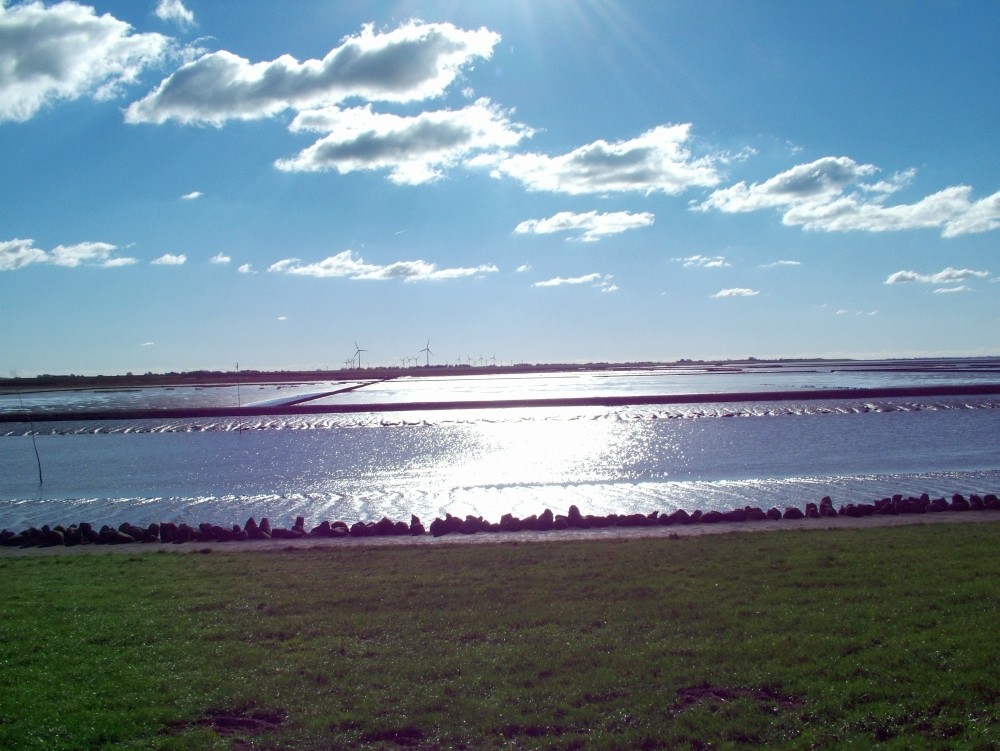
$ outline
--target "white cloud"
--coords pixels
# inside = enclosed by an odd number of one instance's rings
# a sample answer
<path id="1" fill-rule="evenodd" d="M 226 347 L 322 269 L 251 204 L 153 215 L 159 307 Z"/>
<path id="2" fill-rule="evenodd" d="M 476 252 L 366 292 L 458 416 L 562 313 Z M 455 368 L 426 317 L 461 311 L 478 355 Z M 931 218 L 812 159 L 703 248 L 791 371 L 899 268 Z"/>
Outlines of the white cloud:
<path id="1" fill-rule="evenodd" d="M 164 265 L 171 266 L 182 265 L 186 262 L 187 258 L 185 254 L 175 254 L 167 253 L 152 261 L 151 264 L 156 265 Z"/>
<path id="2" fill-rule="evenodd" d="M 542 288 L 564 286 L 589 285 L 603 292 L 611 292 L 618 291 L 619 287 L 613 282 L 613 276 L 596 273 L 592 273 L 576 277 L 556 277 L 548 280 L 536 282 L 531 285 L 534 287 Z"/>
<path id="3" fill-rule="evenodd" d="M 98 16 L 93 8 L 70 1 L 47 6 L 39 2 L 27 2 L 8 7 L 6 2 L 0 2 L 0 120 L 27 121 L 46 105 L 61 100 L 72 100 L 85 96 L 106 100 L 117 94 L 125 85 L 133 82 L 142 71 L 162 61 L 173 50 L 169 38 L 153 33 L 134 34 L 130 25 L 107 14 Z"/>
<path id="4" fill-rule="evenodd" d="M 802 262 L 790 260 L 780 260 L 767 264 L 763 264 L 759 267 L 766 269 L 772 268 L 800 266 Z"/>
<path id="5" fill-rule="evenodd" d="M 519 234 L 548 234 L 560 232 L 580 233 L 579 239 L 585 242 L 599 241 L 604 236 L 622 233 L 628 230 L 652 225 L 654 221 L 654 214 L 646 212 L 641 213 L 617 212 L 599 214 L 595 211 L 579 214 L 567 211 L 558 213 L 546 219 L 524 221 L 517 225 L 514 231 Z"/>
<path id="6" fill-rule="evenodd" d="M 198 199 L 204 195 L 201 191 L 193 191 L 181 196 L 181 200 L 187 200 L 189 201 Z"/>
<path id="7" fill-rule="evenodd" d="M 155 13 L 162 21 L 173 22 L 183 27 L 192 26 L 195 22 L 194 13 L 186 8 L 181 0 L 159 0 L 156 8 Z"/>
<path id="8" fill-rule="evenodd" d="M 962 185 L 946 188 L 910 204 L 884 205 L 887 198 L 910 183 L 916 170 L 898 173 L 888 180 L 871 183 L 862 182 L 880 171 L 874 165 L 857 163 L 847 157 L 826 157 L 810 163 L 796 166 L 762 183 L 749 185 L 743 182 L 713 192 L 707 200 L 693 207 L 699 211 L 717 210 L 729 213 L 774 209 L 782 211 L 785 225 L 820 231 L 856 231 L 879 232 L 927 228 L 940 229 L 944 238 L 989 231 L 1000 227 L 1000 191 L 977 201 L 971 200 L 971 187 Z"/>
<path id="9" fill-rule="evenodd" d="M 247 263 L 241 265 L 237 268 L 238 273 L 245 274 L 249 274 L 256 273 L 252 268 L 251 264 Z"/>
<path id="10" fill-rule="evenodd" d="M 14 239 L 14 240 L 0 242 L 0 271 L 11 271 L 20 269 L 34 263 L 43 263 L 48 261 L 48 254 L 43 250 L 34 247 L 33 240 Z"/>
<path id="11" fill-rule="evenodd" d="M 723 256 L 708 257 L 701 255 L 695 255 L 687 257 L 674 258 L 673 261 L 682 263 L 683 267 L 688 268 L 694 267 L 709 268 L 716 268 L 729 267 L 730 265 Z"/>
<path id="12" fill-rule="evenodd" d="M 971 288 L 965 285 L 959 285 L 959 286 L 947 288 L 940 288 L 933 290 L 933 294 L 937 294 L 958 293 L 971 291 Z"/>
<path id="13" fill-rule="evenodd" d="M 359 170 L 390 169 L 390 179 L 397 184 L 420 184 L 440 178 L 443 170 L 461 162 L 473 152 L 494 151 L 514 146 L 523 138 L 531 135 L 531 129 L 509 121 L 506 113 L 483 99 L 461 110 L 427 112 L 408 117 L 373 112 L 370 106 L 347 109 L 332 107 L 305 111 L 296 116 L 289 127 L 292 132 L 320 132 L 328 134 L 292 158 L 277 161 L 276 165 L 280 170 L 310 172 L 334 169 L 343 174 Z"/>
<path id="14" fill-rule="evenodd" d="M 120 267 L 136 263 L 136 259 L 127 257 L 115 256 L 116 246 L 100 242 L 86 242 L 73 245 L 58 245 L 49 252 L 36 247 L 32 239 L 15 239 L 10 241 L 0 241 L 0 271 L 10 271 L 17 270 L 36 263 L 48 264 L 65 267 L 92 266 L 107 268 Z"/>
<path id="15" fill-rule="evenodd" d="M 355 257 L 352 250 L 346 250 L 316 263 L 304 264 L 297 258 L 284 259 L 274 263 L 268 268 L 268 272 L 325 278 L 345 278 L 355 280 L 382 280 L 399 279 L 406 282 L 449 280 L 497 272 L 498 268 L 491 264 L 468 268 L 454 268 L 438 269 L 435 264 L 420 260 L 395 262 L 387 265 L 368 264 L 360 257 Z"/>
<path id="16" fill-rule="evenodd" d="M 745 297 L 757 296 L 760 292 L 755 290 L 746 288 L 730 288 L 721 290 L 713 295 L 712 298 Z"/>
<path id="17" fill-rule="evenodd" d="M 128 122 L 162 123 L 170 119 L 183 123 L 204 123 L 218 126 L 231 119 L 249 120 L 269 117 L 288 109 L 299 110 L 326 107 L 356 96 L 368 101 L 412 102 L 440 95 L 475 58 L 489 59 L 500 36 L 484 28 L 473 31 L 461 30 L 448 23 L 424 23 L 413 21 L 387 33 L 378 33 L 368 24 L 358 35 L 347 38 L 322 59 L 300 62 L 288 54 L 267 62 L 254 63 L 227 51 L 211 52 L 181 67 L 142 99 L 130 105 L 125 115 Z"/>
<path id="18" fill-rule="evenodd" d="M 231 263 L 231 258 L 223 253 L 219 253 L 212 257 L 210 262 L 213 264 L 223 265 Z"/>
<path id="19" fill-rule="evenodd" d="M 520 181 L 529 190 L 554 192 L 575 195 L 626 192 L 678 194 L 692 187 L 713 187 L 721 180 L 716 166 L 728 158 L 723 154 L 695 158 L 687 146 L 690 136 L 691 124 L 657 126 L 634 139 L 612 143 L 600 140 L 563 155 L 554 157 L 532 153 L 507 156 L 492 165 L 494 177 L 508 176 Z"/>
<path id="20" fill-rule="evenodd" d="M 531 270 L 531 265 L 527 264 L 522 264 L 516 268 L 516 273 L 523 273 Z"/>
<path id="21" fill-rule="evenodd" d="M 140 346 L 145 347 L 150 347 L 155 346 L 155 342 L 150 341 L 146 341 L 141 343 Z"/>
<path id="22" fill-rule="evenodd" d="M 276 320 L 281 321 L 287 321 L 288 319 L 288 317 L 283 315 L 279 316 L 278 316 Z"/>
<path id="23" fill-rule="evenodd" d="M 909 270 L 901 270 L 890 275 L 883 284 L 887 285 L 912 282 L 935 284 L 949 284 L 977 278 L 988 278 L 991 272 L 968 269 L 957 269 L 948 267 L 943 270 L 934 274 L 922 274 Z"/>

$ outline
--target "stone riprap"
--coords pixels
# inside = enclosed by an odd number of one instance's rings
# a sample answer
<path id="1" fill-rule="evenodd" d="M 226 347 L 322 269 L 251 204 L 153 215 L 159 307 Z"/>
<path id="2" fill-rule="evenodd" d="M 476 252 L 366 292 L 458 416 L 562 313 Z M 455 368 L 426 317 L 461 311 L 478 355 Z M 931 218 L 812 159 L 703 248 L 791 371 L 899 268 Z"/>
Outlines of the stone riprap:
<path id="1" fill-rule="evenodd" d="M 258 523 L 252 516 L 242 527 L 237 524 L 228 527 L 207 523 L 193 524 L 167 522 L 140 527 L 126 522 L 116 528 L 105 524 L 98 529 L 88 523 L 34 527 L 18 531 L 3 529 L 0 533 L 0 545 L 11 547 L 30 547 L 127 544 L 132 543 L 249 542 L 257 540 L 407 536 L 518 532 L 525 531 L 543 532 L 563 530 L 754 522 L 830 517 L 856 517 L 978 511 L 1000 511 L 1000 499 L 994 494 L 930 498 L 924 493 L 921 497 L 897 495 L 867 503 L 848 503 L 835 507 L 831 497 L 825 497 L 818 503 L 807 503 L 804 508 L 794 506 L 764 510 L 751 506 L 725 511 L 676 510 L 670 513 L 583 515 L 576 506 L 570 506 L 567 514 L 554 514 L 549 508 L 539 514 L 521 518 L 505 513 L 498 522 L 489 522 L 481 517 L 467 516 L 463 519 L 450 514 L 433 520 L 427 529 L 416 515 L 408 523 L 384 518 L 377 522 L 322 521 L 319 525 L 307 529 L 305 518 L 299 515 L 290 528 L 272 526 L 266 517 Z"/>

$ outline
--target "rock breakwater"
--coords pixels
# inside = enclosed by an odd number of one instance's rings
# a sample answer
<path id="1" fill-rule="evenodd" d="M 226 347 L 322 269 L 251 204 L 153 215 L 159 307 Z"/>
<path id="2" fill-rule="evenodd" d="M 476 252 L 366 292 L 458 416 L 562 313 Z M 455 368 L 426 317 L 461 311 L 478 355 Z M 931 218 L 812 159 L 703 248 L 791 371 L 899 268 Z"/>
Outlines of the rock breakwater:
<path id="1" fill-rule="evenodd" d="M 731 523 L 747 523 L 829 517 L 857 517 L 990 511 L 1000 511 L 1000 499 L 994 494 L 964 496 L 956 493 L 949 499 L 924 494 L 919 497 L 896 495 L 866 503 L 847 503 L 836 507 L 829 495 L 817 503 L 764 510 L 752 506 L 724 511 L 676 510 L 670 513 L 585 515 L 574 505 L 564 514 L 555 514 L 550 510 L 520 518 L 505 513 L 497 523 L 475 516 L 457 517 L 450 514 L 434 519 L 427 528 L 416 515 L 408 523 L 384 518 L 376 522 L 323 521 L 316 526 L 307 528 L 305 517 L 299 516 L 291 527 L 273 527 L 267 517 L 257 521 L 252 517 L 243 525 L 222 526 L 203 522 L 196 525 L 168 522 L 141 527 L 125 522 L 116 527 L 105 525 L 98 528 L 89 523 L 47 525 L 19 530 L 0 529 L 0 545 L 20 548 L 89 545 L 114 545 L 138 543 L 179 544 L 198 542 L 251 542 L 257 540 L 320 538 L 350 538 L 431 535 L 435 537 L 484 533 L 543 532 L 566 530 Z"/>

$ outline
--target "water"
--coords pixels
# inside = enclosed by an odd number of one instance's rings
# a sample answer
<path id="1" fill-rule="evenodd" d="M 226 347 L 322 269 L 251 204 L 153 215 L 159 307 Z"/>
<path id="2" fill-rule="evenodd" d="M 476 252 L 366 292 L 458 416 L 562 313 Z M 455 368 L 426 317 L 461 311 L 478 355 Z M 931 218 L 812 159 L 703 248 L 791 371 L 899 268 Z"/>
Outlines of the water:
<path id="1" fill-rule="evenodd" d="M 84 521 L 95 523 L 178 521 L 230 524 L 264 516 L 281 525 L 302 514 L 310 521 L 400 519 L 471 514 L 493 520 L 508 512 L 523 516 L 549 508 L 559 514 L 575 503 L 584 513 L 622 513 L 804 504 L 830 494 L 837 503 L 867 501 L 896 493 L 983 493 L 1000 491 L 1000 396 L 834 400 L 788 398 L 755 402 L 723 401 L 662 406 L 439 410 L 229 418 L 208 420 L 117 420 L 34 423 L 45 483 L 39 485 L 28 423 L 0 423 L 0 528 Z M 498 377 L 403 379 L 379 383 L 337 382 L 239 388 L 241 402 L 381 403 L 463 401 L 497 398 L 635 393 L 716 394 L 733 391 L 794 391 L 817 387 L 920 385 L 1000 380 L 994 372 L 838 372 L 803 368 L 788 372 L 716 373 L 640 371 Z M 236 403 L 235 385 L 208 389 L 155 389 L 34 394 L 26 398 L 34 410 L 60 411 L 73 406 L 122 408 Z M 20 409 L 0 396 L 0 412 Z"/>

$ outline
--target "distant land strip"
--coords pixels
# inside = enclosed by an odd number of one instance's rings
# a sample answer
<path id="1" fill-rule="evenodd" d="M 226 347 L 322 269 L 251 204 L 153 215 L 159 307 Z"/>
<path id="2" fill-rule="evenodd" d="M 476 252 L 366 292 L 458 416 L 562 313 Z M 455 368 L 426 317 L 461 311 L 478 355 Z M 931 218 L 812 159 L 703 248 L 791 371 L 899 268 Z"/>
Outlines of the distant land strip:
<path id="1" fill-rule="evenodd" d="M 563 407 L 619 407 L 652 405 L 814 400 L 825 399 L 876 399 L 902 397 L 982 396 L 1000 394 L 1000 383 L 982 384 L 870 388 L 811 389 L 774 391 L 685 394 L 637 394 L 614 396 L 598 396 L 452 401 L 430 401 L 393 403 L 311 404 L 307 402 L 277 405 L 204 407 L 78 410 L 45 412 L 20 411 L 0 414 L 0 423 L 29 422 L 215 418 L 388 412 Z"/>

